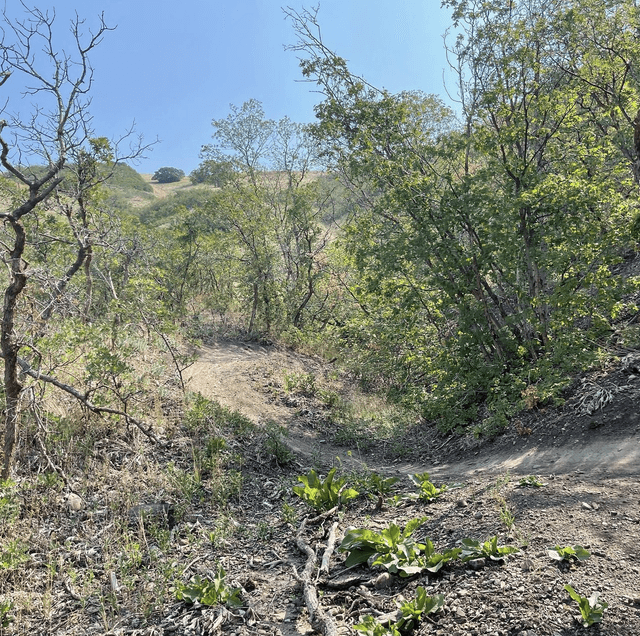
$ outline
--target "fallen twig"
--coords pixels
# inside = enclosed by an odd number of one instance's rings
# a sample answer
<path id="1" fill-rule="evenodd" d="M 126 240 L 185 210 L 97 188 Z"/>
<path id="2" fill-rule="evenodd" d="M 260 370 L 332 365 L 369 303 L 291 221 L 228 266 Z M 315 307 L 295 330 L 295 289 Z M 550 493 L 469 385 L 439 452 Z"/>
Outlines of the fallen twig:
<path id="1" fill-rule="evenodd" d="M 293 566 L 293 576 L 303 587 L 303 595 L 312 626 L 326 636 L 338 636 L 337 628 L 331 616 L 326 613 L 321 607 L 318 599 L 316 587 L 313 581 L 313 573 L 316 563 L 316 552 L 306 543 L 302 537 L 307 521 L 306 517 L 302 522 L 296 537 L 296 544 L 298 548 L 307 558 L 304 569 L 300 575 L 299 575 L 295 566 Z M 329 514 L 325 513 L 309 521 L 314 522 L 324 519 Z"/>
<path id="2" fill-rule="evenodd" d="M 338 526 L 338 522 L 334 522 L 329 533 L 327 542 L 327 546 L 324 553 L 321 564 L 320 571 L 328 574 L 330 569 L 330 559 L 334 550 L 336 539 L 336 531 Z"/>

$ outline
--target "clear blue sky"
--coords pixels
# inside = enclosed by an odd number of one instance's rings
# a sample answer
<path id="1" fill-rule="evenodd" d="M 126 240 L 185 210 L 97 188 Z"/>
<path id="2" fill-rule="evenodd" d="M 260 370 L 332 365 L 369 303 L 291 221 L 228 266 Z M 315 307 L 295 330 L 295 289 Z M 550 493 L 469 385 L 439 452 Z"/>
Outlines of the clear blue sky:
<path id="1" fill-rule="evenodd" d="M 297 122 L 313 121 L 313 106 L 320 98 L 311 84 L 302 82 L 296 54 L 283 48 L 296 41 L 290 21 L 284 19 L 281 0 L 32 0 L 41 10 L 56 6 L 57 32 L 65 32 L 75 11 L 87 20 L 87 26 L 97 24 L 96 17 L 104 10 L 106 22 L 118 29 L 108 34 L 91 59 L 96 73 L 91 110 L 96 135 L 115 137 L 134 122 L 147 141 L 162 140 L 135 168 L 141 172 L 152 172 L 165 165 L 180 168 L 188 173 L 198 165 L 200 147 L 211 141 L 211 120 L 226 117 L 230 103 L 240 105 L 252 97 L 262 102 L 267 118 L 277 119 L 286 116 Z M 443 73 L 446 67 L 442 36 L 450 22 L 447 11 L 440 9 L 440 0 L 321 0 L 318 16 L 325 43 L 349 62 L 350 69 L 375 85 L 394 91 L 417 89 L 444 96 Z M 5 0 L 9 16 L 21 16 L 19 0 Z M 299 11 L 303 6 L 291 0 L 287 3 Z M 453 80 L 450 75 L 447 81 L 453 90 Z"/>

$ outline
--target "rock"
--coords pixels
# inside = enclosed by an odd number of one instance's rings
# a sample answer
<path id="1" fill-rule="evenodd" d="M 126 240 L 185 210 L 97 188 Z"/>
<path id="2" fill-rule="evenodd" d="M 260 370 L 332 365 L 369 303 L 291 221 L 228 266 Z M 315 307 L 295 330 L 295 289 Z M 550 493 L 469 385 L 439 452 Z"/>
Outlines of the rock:
<path id="1" fill-rule="evenodd" d="M 67 495 L 66 502 L 67 508 L 71 511 L 79 511 L 84 507 L 82 499 L 78 495 L 74 493 L 70 493 Z"/>
<path id="2" fill-rule="evenodd" d="M 373 585 L 375 589 L 383 589 L 389 587 L 392 581 L 392 577 L 387 571 L 381 574 L 374 580 Z"/>

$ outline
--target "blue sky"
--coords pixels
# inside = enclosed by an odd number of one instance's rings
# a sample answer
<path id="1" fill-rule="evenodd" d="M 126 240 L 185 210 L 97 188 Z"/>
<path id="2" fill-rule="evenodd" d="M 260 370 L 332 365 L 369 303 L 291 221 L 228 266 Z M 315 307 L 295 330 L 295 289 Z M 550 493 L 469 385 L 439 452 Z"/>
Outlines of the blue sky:
<path id="1" fill-rule="evenodd" d="M 211 141 L 211 120 L 227 117 L 230 103 L 240 105 L 252 97 L 262 102 L 267 118 L 277 119 L 286 116 L 297 122 L 313 121 L 313 106 L 320 98 L 311 84 L 302 82 L 296 54 L 283 48 L 296 41 L 290 21 L 284 19 L 282 0 L 61 0 L 38 0 L 37 5 L 42 10 L 55 6 L 57 31 L 62 36 L 75 12 L 87 19 L 87 26 L 98 24 L 96 18 L 103 10 L 108 24 L 118 28 L 107 35 L 91 59 L 96 73 L 91 110 L 96 135 L 116 137 L 134 122 L 146 141 L 161 140 L 135 168 L 141 172 L 152 172 L 165 165 L 180 168 L 188 173 L 198 165 L 200 147 Z M 417 89 L 444 96 L 443 73 L 446 67 L 442 36 L 449 24 L 448 12 L 440 8 L 440 0 L 321 0 L 318 16 L 325 43 L 349 62 L 350 69 L 375 85 L 394 91 Z M 19 0 L 6 0 L 7 14 L 21 16 Z M 288 4 L 299 11 L 303 5 L 289 0 Z M 453 77 L 446 79 L 453 90 Z M 6 85 L 1 90 L 13 91 Z"/>

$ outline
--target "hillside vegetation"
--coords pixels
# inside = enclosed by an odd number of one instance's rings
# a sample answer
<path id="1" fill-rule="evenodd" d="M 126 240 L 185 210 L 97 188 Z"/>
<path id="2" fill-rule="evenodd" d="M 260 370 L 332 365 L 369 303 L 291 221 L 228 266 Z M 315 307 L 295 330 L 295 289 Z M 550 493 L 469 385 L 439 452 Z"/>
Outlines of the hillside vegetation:
<path id="1" fill-rule="evenodd" d="M 161 185 L 131 168 L 146 149 L 129 131 L 118 142 L 95 135 L 90 118 L 91 54 L 110 29 L 101 19 L 92 32 L 76 17 L 64 55 L 58 56 L 55 16 L 33 8 L 21 22 L 4 15 L 0 83 L 21 76 L 29 94 L 47 102 L 26 118 L 0 122 L 0 180 L 3 311 L 0 329 L 4 445 L 0 489 L 0 628 L 19 633 L 213 633 L 233 623 L 237 633 L 299 633 L 284 619 L 259 618 L 292 595 L 296 621 L 335 636 L 334 619 L 369 636 L 396 636 L 416 630 L 439 633 L 506 634 L 575 634 L 557 599 L 578 600 L 587 624 L 600 622 L 606 607 L 565 588 L 597 577 L 619 596 L 608 634 L 628 634 L 623 601 L 637 576 L 620 560 L 624 576 L 600 563 L 572 571 L 587 549 L 571 537 L 578 518 L 598 560 L 633 555 L 638 521 L 622 482 L 581 485 L 584 501 L 566 496 L 566 483 L 549 485 L 555 501 L 573 511 L 557 520 L 542 497 L 523 498 L 503 480 L 449 485 L 469 489 L 439 505 L 446 489 L 430 481 L 424 464 L 397 493 L 381 467 L 407 460 L 437 465 L 445 452 L 453 460 L 483 451 L 492 439 L 534 456 L 537 444 L 585 443 L 604 422 L 593 414 L 618 401 L 617 427 L 627 435 L 640 367 L 638 248 L 640 165 L 640 11 L 632 0 L 566 2 L 445 0 L 453 16 L 447 51 L 458 80 L 456 111 L 436 95 L 380 90 L 352 72 L 345 60 L 324 45 L 315 11 L 285 10 L 296 35 L 302 75 L 320 92 L 313 125 L 269 119 L 257 99 L 231 106 L 227 117 L 212 120 L 212 141 L 202 146 L 200 167 L 182 180 Z M 332 542 L 339 533 L 357 552 L 344 565 L 361 564 L 357 577 L 335 585 L 316 579 L 316 538 Z M 193 392 L 189 368 L 217 343 L 233 341 L 235 362 L 249 351 L 242 374 L 224 376 L 224 359 L 205 359 L 210 397 Z M 530 545 L 536 549 L 518 572 L 487 567 Z M 438 545 L 410 536 L 425 524 L 425 510 L 441 516 L 443 532 L 426 525 Z M 268 406 L 243 415 L 249 377 Z M 522 610 L 525 582 L 552 611 Z M 464 537 L 450 521 L 469 506 L 479 524 L 466 524 Z M 308 558 L 287 560 L 274 527 Z M 557 541 L 562 567 L 551 571 L 542 550 Z M 617 493 L 610 519 L 597 517 L 608 487 Z M 333 613 L 318 611 L 317 585 L 324 585 Z M 346 515 L 310 539 L 308 527 L 332 520 L 339 510 Z M 382 517 L 355 537 L 345 524 Z M 226 568 L 260 574 L 232 584 Z M 286 562 L 271 597 L 266 590 L 272 571 Z M 499 603 L 488 613 L 485 589 L 499 590 Z M 376 578 L 367 577 L 364 557 L 377 555 Z M 288 365 L 259 366 L 275 350 Z M 536 475 L 526 475 L 522 488 L 544 487 Z M 481 631 L 469 618 L 470 612 L 486 621 Z M 33 38 L 46 43 L 36 54 L 29 44 Z M 563 419 L 554 411 L 569 400 Z M 384 600 L 370 595 L 388 587 Z"/>

